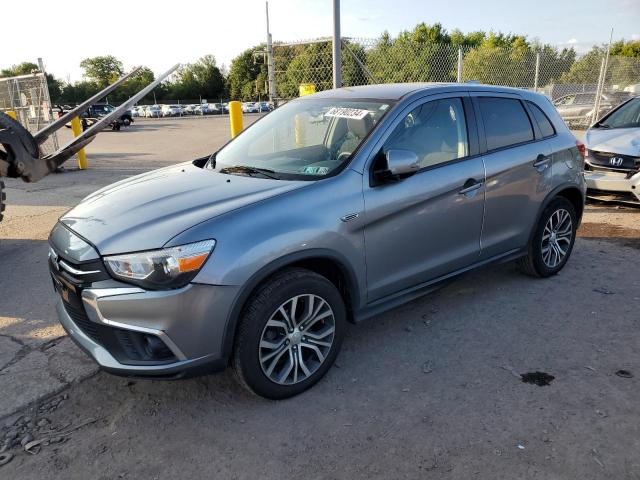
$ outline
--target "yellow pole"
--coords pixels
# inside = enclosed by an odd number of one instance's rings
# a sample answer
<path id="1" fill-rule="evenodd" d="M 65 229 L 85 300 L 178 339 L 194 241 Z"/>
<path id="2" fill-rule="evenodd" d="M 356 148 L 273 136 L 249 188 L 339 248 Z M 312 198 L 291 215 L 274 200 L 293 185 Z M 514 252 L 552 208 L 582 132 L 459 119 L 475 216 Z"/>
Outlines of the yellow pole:
<path id="1" fill-rule="evenodd" d="M 79 169 L 85 169 L 88 167 L 85 150 L 83 147 L 80 151 L 79 149 L 77 156 L 78 160 L 78 165 Z M 76 117 L 71 120 L 71 125 L 74 136 L 77 137 L 82 133 L 82 129 L 80 119 L 79 117 Z"/>
<path id="2" fill-rule="evenodd" d="M 230 101 L 229 105 L 231 137 L 234 138 L 243 130 L 243 123 L 241 103 L 238 101 Z"/>
<path id="3" fill-rule="evenodd" d="M 17 120 L 16 112 L 14 111 L 8 111 L 6 112 L 8 116 L 15 120 Z"/>

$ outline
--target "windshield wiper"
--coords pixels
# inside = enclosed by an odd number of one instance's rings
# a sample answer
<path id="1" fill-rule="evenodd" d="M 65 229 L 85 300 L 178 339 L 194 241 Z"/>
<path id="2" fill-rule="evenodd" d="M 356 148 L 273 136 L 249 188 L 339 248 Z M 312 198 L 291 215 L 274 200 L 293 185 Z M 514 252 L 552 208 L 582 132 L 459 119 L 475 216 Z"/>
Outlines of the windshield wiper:
<path id="1" fill-rule="evenodd" d="M 277 176 L 275 171 L 268 169 L 242 165 L 235 165 L 233 166 L 225 167 L 219 170 L 222 173 L 245 173 L 250 175 L 253 174 L 260 174 L 268 178 L 279 180 L 279 177 Z"/>

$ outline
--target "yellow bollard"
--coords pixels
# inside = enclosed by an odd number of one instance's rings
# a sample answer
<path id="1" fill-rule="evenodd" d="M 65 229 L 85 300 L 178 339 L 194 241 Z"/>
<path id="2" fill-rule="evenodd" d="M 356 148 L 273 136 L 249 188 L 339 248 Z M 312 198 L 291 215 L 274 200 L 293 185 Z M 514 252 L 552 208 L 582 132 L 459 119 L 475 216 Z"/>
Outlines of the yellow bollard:
<path id="1" fill-rule="evenodd" d="M 8 111 L 6 112 L 8 116 L 15 120 L 17 120 L 16 112 L 14 111 Z"/>
<path id="2" fill-rule="evenodd" d="M 71 120 L 71 125 L 74 136 L 77 137 L 82 133 L 82 129 L 80 119 L 79 117 L 75 117 L 75 118 Z M 88 167 L 86 157 L 85 149 L 83 148 L 78 151 L 78 165 L 79 169 L 85 169 Z"/>
<path id="3" fill-rule="evenodd" d="M 243 131 L 243 123 L 241 103 L 238 101 L 229 101 L 229 106 L 231 137 L 234 138 Z"/>
<path id="4" fill-rule="evenodd" d="M 299 96 L 304 96 L 316 93 L 316 88 L 315 84 L 307 83 L 303 84 L 299 84 Z"/>

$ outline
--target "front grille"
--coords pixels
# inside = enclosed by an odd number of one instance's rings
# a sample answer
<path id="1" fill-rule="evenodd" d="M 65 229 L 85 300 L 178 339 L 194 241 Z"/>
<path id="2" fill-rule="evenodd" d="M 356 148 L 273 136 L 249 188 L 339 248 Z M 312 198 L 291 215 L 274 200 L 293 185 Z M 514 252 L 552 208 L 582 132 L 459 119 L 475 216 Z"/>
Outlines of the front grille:
<path id="1" fill-rule="evenodd" d="M 79 308 L 63 300 L 63 304 L 66 311 L 69 316 L 79 329 L 97 343 L 102 345 L 102 341 L 100 329 L 100 325 L 90 320 L 87 316 L 85 310 L 81 307 Z"/>
<path id="2" fill-rule="evenodd" d="M 589 150 L 589 155 L 588 160 L 591 165 L 595 167 L 602 167 L 613 170 L 623 171 L 636 170 L 640 169 L 640 157 L 604 152 Z M 614 163 L 612 163 L 612 159 L 615 159 Z"/>
<path id="3" fill-rule="evenodd" d="M 64 260 L 72 269 L 79 271 L 97 271 L 89 275 L 75 274 L 59 264 L 52 255 L 49 260 L 49 266 L 55 289 L 61 297 L 65 310 L 75 325 L 87 336 L 110 352 L 120 363 L 131 365 L 158 364 L 175 362 L 177 358 L 161 339 L 154 335 L 113 327 L 100 323 L 93 322 L 87 315 L 82 298 L 82 290 L 92 284 L 87 280 L 104 278 L 105 273 L 101 262 L 93 262 L 85 264 L 71 264 L 68 260 Z"/>

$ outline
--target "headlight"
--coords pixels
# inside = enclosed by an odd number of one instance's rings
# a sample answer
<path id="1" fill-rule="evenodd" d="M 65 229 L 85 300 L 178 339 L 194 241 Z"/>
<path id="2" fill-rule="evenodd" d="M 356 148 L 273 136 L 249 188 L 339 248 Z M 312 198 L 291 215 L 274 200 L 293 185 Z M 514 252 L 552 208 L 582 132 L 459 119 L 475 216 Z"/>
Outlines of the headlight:
<path id="1" fill-rule="evenodd" d="M 117 278 L 150 289 L 177 288 L 184 286 L 194 278 L 209 256 L 215 245 L 215 240 L 206 240 L 199 242 L 165 249 L 104 257 L 104 261 L 111 274 Z"/>

